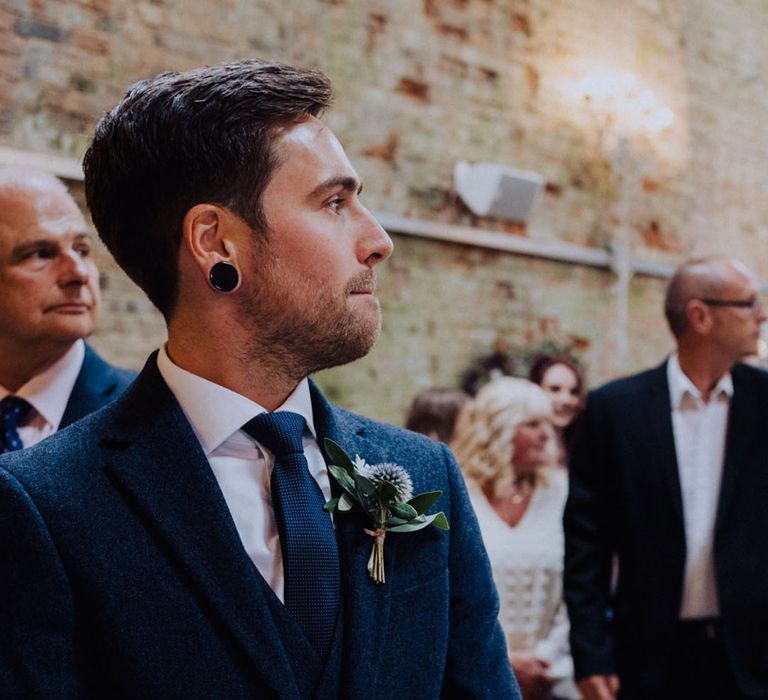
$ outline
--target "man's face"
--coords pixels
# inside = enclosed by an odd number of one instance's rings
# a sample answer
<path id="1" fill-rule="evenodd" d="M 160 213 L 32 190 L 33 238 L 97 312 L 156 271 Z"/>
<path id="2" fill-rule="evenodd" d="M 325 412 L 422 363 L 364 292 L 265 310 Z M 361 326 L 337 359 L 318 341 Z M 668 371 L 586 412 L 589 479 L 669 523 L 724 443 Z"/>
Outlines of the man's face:
<path id="1" fill-rule="evenodd" d="M 757 346 L 760 335 L 760 327 L 767 317 L 763 307 L 758 303 L 752 308 L 727 306 L 709 307 L 713 318 L 712 337 L 718 348 L 734 362 L 757 352 Z M 725 262 L 723 272 L 726 283 L 718 297 L 727 301 L 754 301 L 758 299 L 757 283 L 751 272 L 745 267 Z"/>
<path id="2" fill-rule="evenodd" d="M 0 193 L 0 342 L 32 352 L 39 346 L 59 346 L 89 335 L 95 327 L 99 305 L 98 273 L 92 255 L 90 235 L 80 210 L 67 194 L 47 185 L 37 183 L 28 185 L 9 186 Z"/>
<path id="3" fill-rule="evenodd" d="M 265 190 L 262 201 L 269 231 L 266 243 L 253 242 L 250 258 L 243 270 L 243 282 L 248 293 L 241 309 L 242 321 L 255 326 L 257 337 L 250 354 L 262 352 L 267 348 L 282 355 L 289 371 L 297 376 L 357 359 L 369 352 L 379 332 L 381 315 L 375 288 L 374 266 L 388 257 L 392 250 L 391 240 L 360 201 L 360 181 L 334 134 L 314 117 L 282 130 L 275 143 L 280 162 Z"/>

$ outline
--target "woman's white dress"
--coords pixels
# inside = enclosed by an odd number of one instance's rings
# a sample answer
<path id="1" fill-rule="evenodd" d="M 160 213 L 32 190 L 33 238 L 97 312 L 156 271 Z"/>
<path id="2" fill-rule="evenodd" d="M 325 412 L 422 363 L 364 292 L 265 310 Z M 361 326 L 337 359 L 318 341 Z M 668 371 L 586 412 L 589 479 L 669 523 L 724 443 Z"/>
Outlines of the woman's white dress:
<path id="1" fill-rule="evenodd" d="M 568 489 L 567 472 L 561 468 L 548 470 L 542 475 L 544 483 L 535 488 L 527 509 L 516 526 L 510 526 L 496 513 L 479 487 L 470 481 L 468 487 L 489 556 L 500 601 L 500 621 L 505 634 L 509 651 L 530 651 L 550 662 L 549 673 L 558 679 L 553 691 L 557 698 L 581 698 L 573 680 L 573 666 L 568 643 L 569 625 L 562 597 L 562 581 L 564 546 L 562 516 Z"/>

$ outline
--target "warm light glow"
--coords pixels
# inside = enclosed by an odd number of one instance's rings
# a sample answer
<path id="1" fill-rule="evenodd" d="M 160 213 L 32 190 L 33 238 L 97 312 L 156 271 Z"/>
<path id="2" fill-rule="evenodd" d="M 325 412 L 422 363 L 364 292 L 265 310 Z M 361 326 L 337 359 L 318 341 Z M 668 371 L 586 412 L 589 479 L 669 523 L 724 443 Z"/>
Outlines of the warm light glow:
<path id="1" fill-rule="evenodd" d="M 650 110 L 654 108 L 656 103 L 656 99 L 654 94 L 652 90 L 646 89 L 641 92 L 638 98 L 638 103 L 641 109 L 646 110 Z"/>
<path id="2" fill-rule="evenodd" d="M 577 83 L 571 83 L 566 90 L 573 98 L 586 103 L 591 111 L 622 133 L 656 133 L 670 127 L 674 121 L 674 112 L 668 107 L 658 105 L 656 96 L 652 90 L 638 87 L 636 75 L 629 73 L 618 73 L 602 70 L 593 70 L 588 73 Z"/>
<path id="3" fill-rule="evenodd" d="M 633 90 L 636 86 L 636 78 L 634 74 L 630 73 L 624 73 L 619 79 L 619 83 L 621 87 L 624 91 L 629 92 Z"/>
<path id="4" fill-rule="evenodd" d="M 657 108 L 648 118 L 647 122 L 649 130 L 654 132 L 661 131 L 671 126 L 674 120 L 674 112 L 668 107 Z"/>

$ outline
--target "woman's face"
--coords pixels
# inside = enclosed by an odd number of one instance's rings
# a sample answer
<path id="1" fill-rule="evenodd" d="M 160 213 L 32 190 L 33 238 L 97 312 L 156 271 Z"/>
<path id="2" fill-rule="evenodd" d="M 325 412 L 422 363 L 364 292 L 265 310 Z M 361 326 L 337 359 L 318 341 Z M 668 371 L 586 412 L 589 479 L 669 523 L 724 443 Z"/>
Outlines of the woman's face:
<path id="1" fill-rule="evenodd" d="M 579 411 L 581 402 L 580 398 L 578 377 L 568 366 L 561 364 L 555 364 L 547 369 L 542 378 L 541 386 L 551 399 L 553 407 L 553 423 L 555 427 L 562 429 L 569 425 Z"/>
<path id="2" fill-rule="evenodd" d="M 535 417 L 518 425 L 513 441 L 514 460 L 514 471 L 517 476 L 526 476 L 534 474 L 537 469 L 547 464 L 550 460 L 548 445 L 551 435 L 551 425 L 548 419 L 544 417 Z"/>

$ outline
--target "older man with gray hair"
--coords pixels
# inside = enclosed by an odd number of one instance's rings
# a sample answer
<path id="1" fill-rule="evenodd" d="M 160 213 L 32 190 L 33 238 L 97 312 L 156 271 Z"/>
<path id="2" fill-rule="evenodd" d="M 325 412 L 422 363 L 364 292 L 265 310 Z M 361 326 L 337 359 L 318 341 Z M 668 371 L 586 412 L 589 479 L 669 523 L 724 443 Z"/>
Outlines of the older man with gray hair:
<path id="1" fill-rule="evenodd" d="M 63 183 L 51 174 L 10 166 L 0 167 L 0 454 L 30 446 L 103 405 L 118 395 L 133 379 L 134 373 L 111 367 L 86 345 L 83 339 L 93 333 L 97 320 L 100 300 L 97 269 L 93 259 L 91 236 L 83 215 Z"/>
<path id="2" fill-rule="evenodd" d="M 765 422 L 768 411 L 768 374 L 739 361 L 756 353 L 761 324 L 767 319 L 754 274 L 737 260 L 715 257 L 687 261 L 676 270 L 667 289 L 665 312 L 678 349 L 659 367 L 605 385 L 590 394 L 577 433 L 570 468 L 570 492 L 565 517 L 566 546 L 565 591 L 572 626 L 571 642 L 576 672 L 585 700 L 747 699 L 768 698 L 768 552 L 760 536 L 768 527 L 768 455 Z M 614 556 L 618 561 L 618 582 L 613 593 L 611 582 Z"/>

